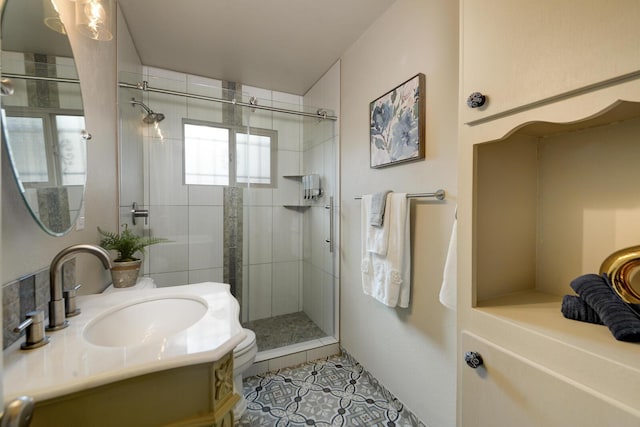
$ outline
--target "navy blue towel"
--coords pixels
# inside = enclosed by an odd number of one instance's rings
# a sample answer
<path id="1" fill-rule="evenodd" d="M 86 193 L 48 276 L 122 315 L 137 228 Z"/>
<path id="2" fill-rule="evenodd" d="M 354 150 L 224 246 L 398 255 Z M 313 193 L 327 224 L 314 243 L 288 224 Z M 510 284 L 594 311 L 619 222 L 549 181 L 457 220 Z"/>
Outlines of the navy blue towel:
<path id="1" fill-rule="evenodd" d="M 603 324 L 598 313 L 594 310 L 582 299 L 578 296 L 572 295 L 565 295 L 562 301 L 561 312 L 565 318 L 596 324 Z"/>
<path id="2" fill-rule="evenodd" d="M 622 341 L 636 342 L 640 341 L 640 317 L 632 307 L 620 299 L 613 289 L 605 273 L 601 276 L 594 274 L 586 274 L 575 279 L 571 282 L 570 286 L 599 316 L 603 324 L 607 326 L 616 339 Z"/>

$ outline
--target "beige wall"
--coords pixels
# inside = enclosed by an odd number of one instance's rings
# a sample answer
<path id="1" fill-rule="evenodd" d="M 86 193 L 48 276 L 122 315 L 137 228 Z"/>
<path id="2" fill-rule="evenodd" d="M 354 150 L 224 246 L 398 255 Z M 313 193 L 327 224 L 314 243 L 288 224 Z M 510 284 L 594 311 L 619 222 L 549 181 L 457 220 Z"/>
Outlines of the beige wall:
<path id="1" fill-rule="evenodd" d="M 341 172 L 342 182 L 341 333 L 341 344 L 427 425 L 442 427 L 455 426 L 455 399 L 456 315 L 439 304 L 438 296 L 457 196 L 456 179 L 458 74 L 458 4 L 448 0 L 399 0 L 341 57 Z M 391 309 L 362 294 L 360 280 L 360 202 L 353 199 L 357 195 L 388 189 L 406 192 L 429 192 L 441 187 L 447 191 L 447 202 L 412 201 L 412 291 L 409 309 Z M 369 169 L 368 110 L 371 101 L 420 71 L 426 75 L 426 160 L 380 169 Z"/>
<path id="2" fill-rule="evenodd" d="M 2 283 L 6 283 L 19 277 L 47 267 L 57 252 L 70 245 L 80 243 L 98 243 L 97 226 L 113 229 L 117 226 L 116 128 L 116 41 L 98 42 L 79 36 L 70 27 L 68 31 L 77 61 L 78 72 L 83 83 L 82 88 L 87 128 L 94 138 L 87 143 L 88 159 L 88 172 L 85 200 L 85 229 L 81 231 L 72 231 L 64 237 L 53 237 L 43 232 L 31 217 L 24 205 L 9 170 L 2 171 Z M 80 255 L 77 260 L 79 282 L 84 285 L 81 293 L 99 292 L 110 278 L 98 260 L 89 255 Z M 73 8 L 74 2 L 65 2 L 61 11 L 63 16 Z"/>

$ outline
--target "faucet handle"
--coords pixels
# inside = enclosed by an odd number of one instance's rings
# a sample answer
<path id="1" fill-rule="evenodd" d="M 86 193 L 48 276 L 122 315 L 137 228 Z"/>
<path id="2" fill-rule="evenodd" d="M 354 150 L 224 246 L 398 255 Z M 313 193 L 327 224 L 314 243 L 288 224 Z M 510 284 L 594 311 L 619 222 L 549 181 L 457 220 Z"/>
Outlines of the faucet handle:
<path id="1" fill-rule="evenodd" d="M 80 314 L 81 310 L 77 307 L 76 300 L 77 293 L 78 289 L 83 285 L 77 283 L 73 288 L 64 290 L 63 293 L 65 304 L 65 313 L 66 317 L 72 317 Z"/>
<path id="2" fill-rule="evenodd" d="M 37 310 L 26 313 L 26 319 L 15 328 L 13 332 L 20 333 L 26 329 L 26 341 L 21 344 L 21 348 L 25 350 L 34 349 L 46 345 L 49 341 L 49 337 L 45 335 L 44 320 L 44 312 L 41 310 Z"/>

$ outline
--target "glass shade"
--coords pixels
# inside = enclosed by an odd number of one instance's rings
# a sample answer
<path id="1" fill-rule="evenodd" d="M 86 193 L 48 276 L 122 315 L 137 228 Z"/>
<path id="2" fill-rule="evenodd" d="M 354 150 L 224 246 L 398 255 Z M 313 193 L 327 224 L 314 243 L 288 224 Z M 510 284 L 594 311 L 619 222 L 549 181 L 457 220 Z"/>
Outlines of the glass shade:
<path id="1" fill-rule="evenodd" d="M 108 41 L 113 38 L 113 17 L 114 11 L 113 0 L 90 0 L 86 1 L 76 1 L 75 11 L 76 17 L 76 27 L 80 33 L 95 40 Z"/>
<path id="2" fill-rule="evenodd" d="M 43 0 L 43 6 L 44 22 L 47 27 L 61 34 L 65 35 L 67 34 L 66 29 L 61 19 L 56 5 L 54 0 Z"/>

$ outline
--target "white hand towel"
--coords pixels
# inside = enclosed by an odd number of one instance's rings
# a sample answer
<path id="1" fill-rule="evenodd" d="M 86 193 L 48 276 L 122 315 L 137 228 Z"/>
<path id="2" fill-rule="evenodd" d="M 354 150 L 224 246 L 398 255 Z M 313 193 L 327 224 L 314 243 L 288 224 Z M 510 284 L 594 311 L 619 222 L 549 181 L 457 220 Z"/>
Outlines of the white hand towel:
<path id="1" fill-rule="evenodd" d="M 366 250 L 366 235 L 368 224 L 368 203 L 364 203 L 361 209 L 362 259 L 361 267 L 363 292 L 390 307 L 408 307 L 410 298 L 410 269 L 411 265 L 410 246 L 410 226 L 408 201 L 405 193 L 393 193 L 387 201 L 389 211 L 385 213 L 385 222 L 389 221 L 389 235 L 387 252 L 386 256 L 381 256 Z"/>
<path id="2" fill-rule="evenodd" d="M 387 254 L 389 230 L 390 228 L 390 221 L 387 216 L 389 208 L 389 204 L 388 199 L 392 196 L 386 193 L 385 198 L 387 199 L 385 202 L 384 217 L 388 219 L 382 222 L 380 227 L 370 225 L 370 217 L 367 218 L 366 237 L 366 250 L 373 253 L 383 256 Z M 369 215 L 371 215 L 374 199 L 373 195 L 364 195 L 362 201 L 362 205 L 368 205 Z"/>
<path id="3" fill-rule="evenodd" d="M 454 219 L 450 239 L 449 245 L 443 273 L 443 280 L 439 295 L 440 302 L 446 307 L 452 310 L 456 310 L 457 290 L 457 219 Z"/>

